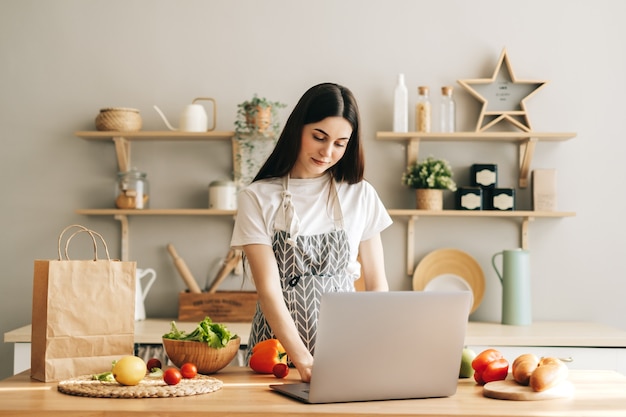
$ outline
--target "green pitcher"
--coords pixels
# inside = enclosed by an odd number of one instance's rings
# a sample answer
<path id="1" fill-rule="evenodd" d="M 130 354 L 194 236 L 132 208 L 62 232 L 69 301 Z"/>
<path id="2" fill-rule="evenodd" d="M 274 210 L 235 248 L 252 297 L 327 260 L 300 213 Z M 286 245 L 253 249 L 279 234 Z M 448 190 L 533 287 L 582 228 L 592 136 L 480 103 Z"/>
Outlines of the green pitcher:
<path id="1" fill-rule="evenodd" d="M 511 250 L 504 250 L 493 255 L 492 258 L 492 264 L 502 284 L 502 324 L 515 325 L 529 325 L 532 323 L 531 304 L 531 293 L 529 251 L 521 249 L 515 249 Z M 496 264 L 496 258 L 501 255 L 502 257 L 502 274 Z"/>

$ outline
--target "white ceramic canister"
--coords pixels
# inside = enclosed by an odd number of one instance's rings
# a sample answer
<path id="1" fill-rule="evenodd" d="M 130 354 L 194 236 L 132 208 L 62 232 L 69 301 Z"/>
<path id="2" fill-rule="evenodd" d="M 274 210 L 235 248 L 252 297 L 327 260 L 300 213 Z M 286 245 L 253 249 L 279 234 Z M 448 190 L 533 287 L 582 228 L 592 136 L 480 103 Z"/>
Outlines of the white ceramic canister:
<path id="1" fill-rule="evenodd" d="M 209 209 L 228 210 L 236 210 L 237 206 L 236 195 L 236 188 L 234 182 L 230 181 L 214 181 L 209 184 Z"/>

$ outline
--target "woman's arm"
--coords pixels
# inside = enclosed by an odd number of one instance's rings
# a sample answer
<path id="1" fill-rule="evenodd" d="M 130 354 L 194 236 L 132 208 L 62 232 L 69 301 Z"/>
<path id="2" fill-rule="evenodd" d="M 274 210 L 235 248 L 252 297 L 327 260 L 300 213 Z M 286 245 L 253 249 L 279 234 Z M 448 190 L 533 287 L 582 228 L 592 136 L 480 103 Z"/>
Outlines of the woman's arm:
<path id="1" fill-rule="evenodd" d="M 380 235 L 379 233 L 369 239 L 361 242 L 359 246 L 359 253 L 361 260 L 362 269 L 364 277 L 365 291 L 388 291 L 389 289 L 384 266 L 384 252 Z"/>
<path id="2" fill-rule="evenodd" d="M 279 274 L 274 254 L 270 246 L 256 244 L 242 246 L 249 263 L 263 313 L 272 330 L 287 352 L 291 361 L 296 367 L 303 381 L 308 382 L 311 376 L 311 369 L 313 362 L 313 358 L 308 349 L 300 338 L 299 333 L 291 316 L 285 304 L 280 283 Z"/>

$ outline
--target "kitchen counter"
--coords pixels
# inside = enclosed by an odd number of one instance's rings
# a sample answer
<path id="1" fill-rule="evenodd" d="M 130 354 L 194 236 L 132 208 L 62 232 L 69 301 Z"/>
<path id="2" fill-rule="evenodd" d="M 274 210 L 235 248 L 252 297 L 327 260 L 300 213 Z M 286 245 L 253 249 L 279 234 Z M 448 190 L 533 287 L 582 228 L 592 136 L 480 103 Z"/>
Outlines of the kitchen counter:
<path id="1" fill-rule="evenodd" d="M 596 369 L 615 370 L 626 375 L 626 331 L 601 324 L 588 322 L 536 322 L 528 326 L 515 326 L 481 322 L 469 322 L 465 340 L 467 345 L 478 351 L 486 347 L 498 347 L 510 358 L 520 353 L 532 352 L 542 356 L 555 356 L 572 359 L 570 369 Z M 31 326 L 27 325 L 4 334 L 4 342 L 15 343 L 14 358 L 14 374 L 30 368 L 30 352 Z M 171 319 L 148 319 L 135 323 L 135 343 L 139 345 L 161 345 L 161 335 L 169 331 Z M 233 333 L 240 335 L 243 345 L 247 344 L 250 327 L 250 323 L 224 323 Z M 183 330 L 189 331 L 197 326 L 197 322 L 176 322 L 178 327 Z"/>
<path id="2" fill-rule="evenodd" d="M 175 398 L 118 399 L 88 398 L 68 395 L 58 392 L 56 383 L 44 383 L 30 380 L 28 370 L 0 382 L 0 416 L 118 416 L 122 415 L 151 416 L 248 416 L 255 415 L 318 416 L 410 415 L 419 416 L 501 416 L 556 417 L 560 416 L 577 417 L 623 417 L 626 413 L 626 377 L 612 371 L 571 371 L 569 379 L 575 386 L 574 398 L 539 401 L 509 401 L 490 399 L 482 396 L 482 387 L 477 386 L 472 379 L 460 379 L 456 395 L 446 398 L 309 405 L 288 398 L 271 391 L 267 386 L 271 383 L 278 383 L 277 379 L 270 375 L 260 375 L 242 367 L 228 367 L 212 376 L 223 381 L 225 385 L 218 391 L 207 394 Z M 299 379 L 297 372 L 292 369 L 287 382 Z"/>
<path id="3" fill-rule="evenodd" d="M 606 325 L 588 322 L 535 322 L 528 326 L 521 326 L 503 325 L 498 323 L 476 322 L 469 322 L 467 327 L 466 340 L 466 345 L 534 346 L 605 347 L 615 347 L 626 348 L 626 332 Z M 169 331 L 171 319 L 148 319 L 135 322 L 135 343 L 142 344 L 160 344 L 162 335 Z M 27 325 L 4 334 L 4 342 L 23 343 L 30 343 L 31 337 L 31 326 Z M 243 344 L 247 344 L 250 328 L 250 323 L 224 323 L 228 329 L 240 336 Z M 197 322 L 176 322 L 177 327 L 188 332 L 197 326 Z"/>

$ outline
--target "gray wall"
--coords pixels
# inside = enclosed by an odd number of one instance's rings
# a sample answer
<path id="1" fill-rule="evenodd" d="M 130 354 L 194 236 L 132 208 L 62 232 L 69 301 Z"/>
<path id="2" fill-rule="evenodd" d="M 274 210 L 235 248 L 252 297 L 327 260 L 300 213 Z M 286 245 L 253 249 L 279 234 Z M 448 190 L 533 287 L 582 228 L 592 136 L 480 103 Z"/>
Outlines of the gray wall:
<path id="1" fill-rule="evenodd" d="M 101 107 L 123 106 L 141 109 L 145 131 L 166 129 L 151 105 L 156 104 L 176 122 L 181 109 L 197 96 L 212 96 L 218 101 L 218 130 L 232 130 L 237 104 L 255 93 L 288 103 L 284 117 L 307 87 L 321 81 L 336 81 L 352 88 L 361 105 L 367 161 L 366 174 L 389 208 L 413 208 L 415 195 L 399 183 L 405 162 L 404 145 L 374 140 L 376 131 L 391 130 L 392 93 L 397 73 L 405 72 L 413 103 L 418 85 L 429 85 L 435 93 L 442 84 L 455 84 L 460 130 L 474 130 L 480 105 L 455 83 L 459 79 L 491 77 L 502 48 L 506 47 L 518 79 L 549 80 L 549 84 L 526 104 L 535 131 L 577 132 L 575 141 L 538 145 L 532 168 L 557 168 L 560 210 L 577 212 L 576 218 L 535 220 L 530 226 L 534 320 L 592 320 L 626 328 L 624 271 L 623 156 L 626 152 L 623 129 L 626 63 L 623 51 L 626 29 L 621 21 L 625 6 L 612 0 L 507 2 L 494 0 L 398 1 L 199 1 L 134 0 L 90 1 L 0 0 L 0 117 L 2 185 L 0 266 L 0 333 L 30 323 L 33 259 L 55 259 L 57 234 L 67 225 L 81 222 L 105 235 L 113 256 L 119 256 L 119 225 L 113 218 L 77 216 L 74 209 L 112 207 L 116 161 L 112 144 L 83 141 L 73 135 L 76 130 L 94 130 L 94 119 Z M 177 312 L 177 292 L 183 288 L 164 246 L 173 242 L 201 283 L 214 272 L 214 266 L 227 251 L 233 221 L 228 218 L 135 217 L 131 219 L 131 257 L 141 267 L 155 267 L 159 279 L 145 301 L 148 317 L 174 317 Z M 232 168 L 229 143 L 150 142 L 133 145 L 133 164 L 149 174 L 154 208 L 206 207 L 208 182 L 229 176 Z M 489 262 L 493 252 L 519 246 L 519 223 L 509 219 L 454 219 L 419 219 L 416 228 L 416 260 L 438 247 L 454 247 L 467 251 L 481 263 L 487 282 L 484 301 L 472 320 L 500 321 L 500 284 Z M 469 165 L 478 162 L 498 163 L 501 186 L 515 186 L 517 153 L 513 145 L 422 144 L 422 157 L 431 154 L 449 159 L 459 183 L 467 183 Z M 388 276 L 392 290 L 410 290 L 412 278 L 405 274 L 406 219 L 399 218 L 383 236 Z M 12 371 L 12 345 L 0 345 L 0 378 Z M 529 190 L 518 190 L 520 208 L 530 207 Z M 223 287 L 239 288 L 241 278 L 231 277 Z M 72 253 L 77 259 L 84 254 L 77 247 Z"/>

